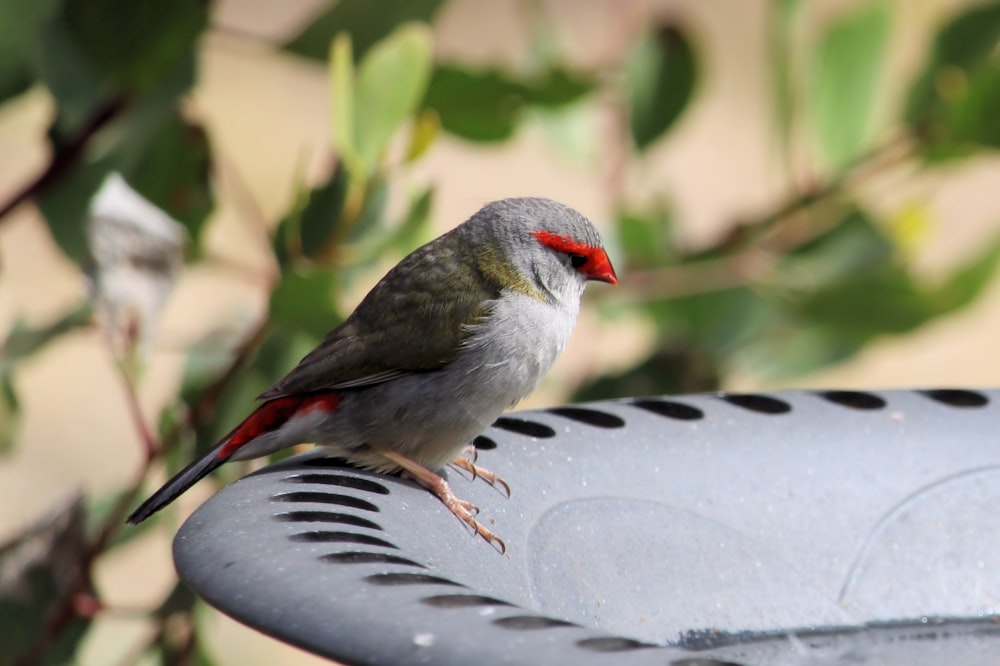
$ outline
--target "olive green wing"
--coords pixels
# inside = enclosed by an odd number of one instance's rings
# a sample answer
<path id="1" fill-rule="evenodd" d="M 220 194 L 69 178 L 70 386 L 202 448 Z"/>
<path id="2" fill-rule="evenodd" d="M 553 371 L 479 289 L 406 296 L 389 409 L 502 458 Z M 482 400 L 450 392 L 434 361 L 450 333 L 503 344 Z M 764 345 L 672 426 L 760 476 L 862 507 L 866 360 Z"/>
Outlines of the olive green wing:
<path id="1" fill-rule="evenodd" d="M 499 295 L 499 289 L 490 283 L 469 259 L 432 243 L 411 254 L 381 280 L 343 324 L 330 332 L 319 346 L 302 359 L 292 371 L 259 397 L 264 401 L 296 393 L 355 388 L 386 381 L 411 373 L 438 370 L 454 360 L 469 330 L 468 326 L 487 314 L 491 301 Z"/>

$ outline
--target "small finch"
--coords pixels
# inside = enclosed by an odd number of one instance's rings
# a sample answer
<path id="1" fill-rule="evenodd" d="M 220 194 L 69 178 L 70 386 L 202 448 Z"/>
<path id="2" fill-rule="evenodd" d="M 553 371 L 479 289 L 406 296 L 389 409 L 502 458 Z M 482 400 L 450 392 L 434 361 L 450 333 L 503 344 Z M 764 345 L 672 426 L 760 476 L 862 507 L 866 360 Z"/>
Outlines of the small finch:
<path id="1" fill-rule="evenodd" d="M 300 443 L 313 443 L 359 467 L 383 473 L 404 471 L 439 497 L 452 512 L 486 540 L 504 550 L 503 541 L 475 519 L 476 507 L 458 498 L 438 472 L 450 462 L 505 488 L 507 484 L 463 455 L 470 442 L 504 412 L 536 388 L 570 338 L 577 319 L 581 297 L 588 279 L 617 284 L 617 278 L 594 225 L 573 209 L 544 198 L 512 198 L 489 203 L 463 224 L 412 252 L 382 278 L 346 320 L 336 328 L 288 374 L 260 396 L 261 405 L 206 454 L 175 475 L 128 517 L 129 524 L 143 521 L 226 461 L 257 458 Z"/>

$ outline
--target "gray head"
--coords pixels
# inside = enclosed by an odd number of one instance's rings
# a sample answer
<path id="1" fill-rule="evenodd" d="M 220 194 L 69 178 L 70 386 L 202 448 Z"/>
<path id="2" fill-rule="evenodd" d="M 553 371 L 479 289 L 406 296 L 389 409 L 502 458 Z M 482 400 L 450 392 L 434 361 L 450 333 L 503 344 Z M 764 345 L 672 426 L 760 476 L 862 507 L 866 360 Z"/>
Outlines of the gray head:
<path id="1" fill-rule="evenodd" d="M 600 280 L 616 285 L 617 279 L 597 231 L 591 222 L 574 209 L 546 198 L 512 198 L 495 201 L 486 205 L 456 231 L 468 235 L 477 249 L 477 261 L 484 272 L 505 276 L 502 282 L 527 282 L 531 289 L 549 298 L 557 299 L 579 297 L 587 280 Z M 512 278 L 510 268 L 516 276 Z"/>

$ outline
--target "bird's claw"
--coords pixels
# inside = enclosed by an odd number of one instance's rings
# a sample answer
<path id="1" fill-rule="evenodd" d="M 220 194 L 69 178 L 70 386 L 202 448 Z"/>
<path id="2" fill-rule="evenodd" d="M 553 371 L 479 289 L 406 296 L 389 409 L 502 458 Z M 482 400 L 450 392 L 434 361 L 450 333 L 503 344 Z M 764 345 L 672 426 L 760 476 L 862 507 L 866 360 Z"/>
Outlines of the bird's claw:
<path id="1" fill-rule="evenodd" d="M 452 461 L 453 465 L 470 473 L 473 480 L 479 477 L 483 478 L 488 483 L 499 490 L 509 498 L 511 497 L 511 489 L 509 485 L 502 477 L 491 471 L 477 465 L 471 460 L 460 456 Z"/>

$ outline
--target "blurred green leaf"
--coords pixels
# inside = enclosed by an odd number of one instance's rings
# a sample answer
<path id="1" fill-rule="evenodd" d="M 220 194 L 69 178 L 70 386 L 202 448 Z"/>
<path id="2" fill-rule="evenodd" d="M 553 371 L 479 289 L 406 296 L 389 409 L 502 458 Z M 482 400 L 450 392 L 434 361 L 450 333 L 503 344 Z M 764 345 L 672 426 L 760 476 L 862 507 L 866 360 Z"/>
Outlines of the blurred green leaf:
<path id="1" fill-rule="evenodd" d="M 734 359 L 734 369 L 753 376 L 769 380 L 785 379 L 815 371 L 835 363 L 844 361 L 860 351 L 866 340 L 860 337 L 847 335 L 837 328 L 800 320 L 791 316 L 780 316 L 773 319 L 766 335 L 757 336 L 751 343 L 740 349 Z"/>
<path id="2" fill-rule="evenodd" d="M 426 153 L 436 140 L 441 131 L 441 123 L 438 114 L 432 109 L 425 109 L 418 114 L 413 124 L 404 160 L 409 163 L 415 162 Z"/>
<path id="3" fill-rule="evenodd" d="M 206 389 L 219 380 L 230 367 L 235 357 L 235 347 L 237 340 L 232 334 L 219 330 L 214 330 L 194 343 L 188 350 L 183 369 L 179 394 L 186 403 L 193 404 Z M 163 414 L 168 414 L 172 410 L 166 407 Z"/>
<path id="4" fill-rule="evenodd" d="M 401 251 L 410 252 L 422 243 L 421 237 L 428 224 L 433 204 L 435 190 L 433 186 L 429 186 L 418 195 L 412 198 L 408 209 L 402 221 L 390 238 L 391 244 Z"/>
<path id="5" fill-rule="evenodd" d="M 51 323 L 40 327 L 31 327 L 19 321 L 15 323 L 0 349 L 0 369 L 8 370 L 17 362 L 31 356 L 62 335 L 81 328 L 89 327 L 92 322 L 92 310 L 88 301 L 83 301 Z"/>
<path id="6" fill-rule="evenodd" d="M 814 289 L 840 280 L 849 279 L 861 272 L 874 270 L 891 262 L 894 257 L 895 249 L 892 243 L 869 215 L 858 209 L 850 209 L 837 224 L 791 252 L 783 259 L 779 268 L 786 282 L 797 290 Z"/>
<path id="7" fill-rule="evenodd" d="M 0 366 L 0 457 L 13 451 L 16 442 L 20 424 L 19 404 L 9 372 Z"/>
<path id="8" fill-rule="evenodd" d="M 442 127 L 448 132 L 468 140 L 487 142 L 505 140 L 513 134 L 523 101 L 519 96 L 517 88 L 509 83 L 498 70 L 472 70 L 453 65 L 439 65 L 434 71 L 423 105 L 435 110 L 440 117 Z"/>
<path id="9" fill-rule="evenodd" d="M 595 88 L 595 84 L 592 80 L 558 67 L 551 67 L 537 76 L 517 81 L 511 81 L 514 90 L 518 92 L 526 105 L 536 106 L 544 108 L 557 108 L 571 104 L 579 100 L 588 94 Z"/>
<path id="10" fill-rule="evenodd" d="M 990 76 L 978 74 L 981 68 L 996 70 L 995 54 L 1000 38 L 1000 3 L 993 2 L 975 6 L 953 17 L 939 30 L 930 53 L 922 70 L 911 86 L 906 111 L 906 120 L 919 136 L 927 140 L 930 158 L 940 158 L 962 153 L 950 145 L 947 124 L 949 115 L 957 113 L 959 131 L 968 131 L 971 119 L 969 115 L 978 116 L 984 111 L 977 111 L 975 107 L 992 98 Z M 973 106 L 963 111 L 949 111 L 950 105 L 967 99 L 970 82 L 981 76 L 985 77 L 974 85 L 978 88 L 973 98 Z M 978 120 L 970 124 L 978 128 Z"/>
<path id="11" fill-rule="evenodd" d="M 871 271 L 861 272 L 817 292 L 795 309 L 801 316 L 813 322 L 833 328 L 840 334 L 863 342 L 877 335 L 907 333 L 937 317 L 947 314 L 966 306 L 983 290 L 995 274 L 1000 255 L 1000 236 L 991 242 L 985 252 L 957 269 L 937 286 L 923 286 L 913 278 L 905 268 L 897 263 L 883 266 Z"/>
<path id="12" fill-rule="evenodd" d="M 911 331 L 935 315 L 935 308 L 910 275 L 899 264 L 892 264 L 851 277 L 819 290 L 799 305 L 797 311 L 800 316 L 817 323 L 836 328 L 843 335 L 865 339 L 881 334 L 898 334 Z"/>
<path id="13" fill-rule="evenodd" d="M 167 74 L 179 68 L 191 66 L 197 39 L 208 24 L 208 4 L 200 0 L 175 0 L 167 4 L 156 0 L 134 0 L 124 3 L 119 0 L 64 0 L 63 11 L 71 37 L 92 63 L 111 76 L 121 85 L 132 92 L 142 92 L 156 87 Z"/>
<path id="14" fill-rule="evenodd" d="M 861 153 L 869 137 L 883 71 L 890 25 L 890 12 L 881 2 L 865 6 L 835 23 L 827 30 L 812 58 L 810 70 L 812 125 L 826 161 L 833 167 L 843 168 Z"/>
<path id="15" fill-rule="evenodd" d="M 18 2 L 12 1 L 0 3 L 0 103 L 27 90 L 33 82 L 36 72 L 32 57 L 32 53 L 40 38 L 41 28 L 56 10 L 59 4 L 58 0 L 38 0 L 31 2 Z"/>
<path id="16" fill-rule="evenodd" d="M 50 141 L 58 148 L 64 138 L 77 132 L 82 125 L 90 120 L 102 105 L 115 96 L 116 91 L 112 80 L 97 67 L 71 34 L 64 15 L 58 15 L 45 24 L 40 32 L 35 53 L 35 64 L 39 80 L 46 86 L 57 102 L 57 114 L 50 132 Z"/>
<path id="17" fill-rule="evenodd" d="M 0 547 L 0 645 L 0 666 L 28 663 L 25 652 L 43 638 L 49 616 L 56 604 L 61 603 L 75 588 L 79 579 L 80 567 L 85 560 L 84 510 L 82 497 L 76 497 Z M 77 616 L 71 620 L 68 627 L 45 641 L 43 653 L 29 662 L 40 666 L 71 663 L 77 647 L 89 627 L 90 619 Z"/>
<path id="18" fill-rule="evenodd" d="M 452 64 L 442 64 L 435 69 L 424 102 L 426 108 L 434 109 L 440 116 L 442 126 L 447 132 L 471 141 L 492 142 L 505 140 L 513 134 L 526 106 L 554 108 L 573 103 L 592 91 L 595 84 L 586 78 L 555 67 L 548 69 L 533 77 L 520 80 L 493 69 L 468 69 Z"/>
<path id="19" fill-rule="evenodd" d="M 697 74 L 696 55 L 687 37 L 677 26 L 662 26 L 654 35 L 642 41 L 630 58 L 626 66 L 626 89 L 629 105 L 629 126 L 632 138 L 637 148 L 642 152 L 666 133 L 678 119 L 691 100 L 695 89 Z"/>
<path id="20" fill-rule="evenodd" d="M 212 158 L 207 135 L 203 127 L 187 122 L 177 113 L 157 127 L 139 147 L 133 144 L 136 155 L 133 166 L 128 171 L 128 181 L 140 193 L 186 227 L 196 247 L 204 224 L 214 205 L 211 186 Z"/>
<path id="21" fill-rule="evenodd" d="M 112 161 L 106 157 L 95 161 L 81 163 L 43 192 L 36 202 L 45 218 L 49 231 L 62 252 L 79 265 L 83 265 L 87 260 L 89 253 L 86 231 L 86 217 L 88 208 L 94 195 L 110 173 L 114 170 Z"/>
<path id="22" fill-rule="evenodd" d="M 330 270 L 299 270 L 285 273 L 277 287 L 271 294 L 269 310 L 271 321 L 282 330 L 289 332 L 303 332 L 320 341 L 330 329 L 341 321 L 333 307 L 334 290 L 336 285 L 336 275 Z"/>
<path id="23" fill-rule="evenodd" d="M 385 212 L 388 202 L 390 187 L 389 180 L 382 176 L 370 181 L 360 211 L 344 240 L 352 242 L 358 242 L 382 226 L 385 218 Z"/>
<path id="24" fill-rule="evenodd" d="M 771 13 L 771 19 L 769 27 L 770 53 L 773 87 L 772 91 L 775 102 L 776 120 L 775 126 L 785 150 L 790 139 L 793 122 L 795 100 L 792 82 L 793 77 L 792 62 L 792 36 L 794 21 L 802 4 L 801 0 L 779 0 Z"/>
<path id="25" fill-rule="evenodd" d="M 625 256 L 625 269 L 630 270 L 656 268 L 676 261 L 677 257 L 673 247 L 673 230 L 670 210 L 663 202 L 659 202 L 651 211 L 625 211 L 619 213 L 616 228 L 619 243 Z"/>
<path id="26" fill-rule="evenodd" d="M 345 169 L 339 163 L 328 181 L 310 192 L 308 199 L 299 217 L 299 229 L 302 253 L 309 258 L 316 258 L 333 238 L 335 232 L 341 223 L 348 187 L 348 177 Z"/>
<path id="27" fill-rule="evenodd" d="M 369 0 L 340 0 L 317 16 L 295 37 L 285 45 L 285 49 L 299 55 L 321 61 L 327 58 L 331 40 L 342 32 L 350 34 L 354 47 L 354 56 L 358 61 L 377 42 L 402 24 L 412 21 L 431 22 L 443 0 L 380 0 L 375 11 Z"/>
<path id="28" fill-rule="evenodd" d="M 951 100 L 946 120 L 947 132 L 951 140 L 959 146 L 972 144 L 985 147 L 1000 148 L 1000 63 L 992 67 L 984 67 L 974 72 L 961 93 Z"/>
<path id="29" fill-rule="evenodd" d="M 997 267 L 1000 262 L 1000 236 L 995 236 L 986 246 L 981 254 L 960 267 L 932 291 L 934 303 L 939 313 L 945 313 L 967 306 L 989 286 L 997 271 Z"/>
<path id="30" fill-rule="evenodd" d="M 331 132 L 334 151 L 341 160 L 360 182 L 368 176 L 356 143 L 355 116 L 355 77 L 352 53 L 352 43 L 349 33 L 339 33 L 330 45 L 328 73 L 331 99 Z"/>
<path id="31" fill-rule="evenodd" d="M 407 119 L 414 114 L 425 94 L 432 67 L 432 35 L 425 25 L 411 23 L 402 26 L 370 49 L 357 67 L 354 95 L 354 115 L 355 145 L 369 172 L 374 172 L 379 157 L 384 151 L 389 141 Z"/>
<path id="32" fill-rule="evenodd" d="M 642 396 L 707 392 L 718 390 L 721 386 L 717 360 L 707 355 L 703 349 L 693 344 L 676 345 L 665 344 L 639 365 L 620 373 L 600 377 L 577 390 L 572 397 L 573 402 L 613 399 L 619 399 L 624 396 Z"/>
<path id="33" fill-rule="evenodd" d="M 696 346 L 725 369 L 725 359 L 764 331 L 775 315 L 776 306 L 751 288 L 742 286 L 730 289 L 694 294 L 653 303 L 647 306 L 647 312 L 653 316 L 662 337 L 681 340 Z"/>

